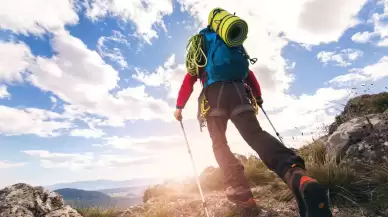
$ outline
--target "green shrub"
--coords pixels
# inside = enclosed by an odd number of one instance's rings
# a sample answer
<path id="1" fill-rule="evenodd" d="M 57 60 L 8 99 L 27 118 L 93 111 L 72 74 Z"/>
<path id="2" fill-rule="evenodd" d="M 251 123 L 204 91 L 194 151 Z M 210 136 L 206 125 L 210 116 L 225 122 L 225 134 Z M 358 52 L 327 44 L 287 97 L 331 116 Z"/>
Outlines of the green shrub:
<path id="1" fill-rule="evenodd" d="M 204 170 L 200 175 L 200 178 L 201 186 L 205 192 L 206 191 L 221 190 L 225 188 L 224 183 L 223 174 L 220 168 L 218 168 L 210 166 L 205 169 Z"/>
<path id="2" fill-rule="evenodd" d="M 319 165 L 324 165 L 326 162 L 327 155 L 326 148 L 323 142 L 319 141 L 316 141 L 312 143 L 302 147 L 298 150 L 298 154 L 308 163 L 313 163 Z"/>
<path id="3" fill-rule="evenodd" d="M 91 207 L 87 208 L 80 208 L 76 210 L 84 217 L 118 217 L 120 213 L 113 208 L 109 209 L 105 209 L 97 207 Z"/>
<path id="4" fill-rule="evenodd" d="M 253 155 L 252 155 L 250 156 L 249 156 L 245 163 L 243 165 L 245 169 L 245 174 L 247 178 L 251 185 L 252 186 L 262 185 L 266 185 L 272 182 L 277 178 L 276 174 L 269 170 L 260 159 Z"/>
<path id="5" fill-rule="evenodd" d="M 324 164 L 322 161 L 315 159 L 306 163 L 309 174 L 320 182 L 327 190 L 330 201 L 333 205 L 340 207 L 356 207 L 360 209 L 367 209 L 378 213 L 375 214 L 384 215 L 384 212 L 387 212 L 388 196 L 388 164 L 383 164 L 379 166 L 370 167 L 366 166 L 363 170 L 356 170 L 349 167 L 348 165 L 339 163 L 332 159 L 326 159 Z"/>
<path id="6" fill-rule="evenodd" d="M 143 201 L 144 203 L 148 201 L 150 199 L 154 197 L 158 197 L 163 195 L 167 195 L 175 192 L 174 190 L 163 185 L 156 185 L 151 187 L 150 187 L 145 190 L 143 194 Z"/>

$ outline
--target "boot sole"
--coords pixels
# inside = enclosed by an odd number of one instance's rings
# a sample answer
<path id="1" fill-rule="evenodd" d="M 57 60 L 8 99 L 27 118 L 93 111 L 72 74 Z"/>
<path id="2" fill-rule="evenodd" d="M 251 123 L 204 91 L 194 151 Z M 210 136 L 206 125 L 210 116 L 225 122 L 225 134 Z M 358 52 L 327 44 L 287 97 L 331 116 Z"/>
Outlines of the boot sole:
<path id="1" fill-rule="evenodd" d="M 309 182 L 311 183 L 306 183 L 306 184 L 303 188 L 303 193 L 302 197 L 304 198 L 306 211 L 306 217 L 333 217 L 333 216 L 329 207 L 328 197 L 327 196 L 324 190 L 320 184 L 313 182 Z"/>

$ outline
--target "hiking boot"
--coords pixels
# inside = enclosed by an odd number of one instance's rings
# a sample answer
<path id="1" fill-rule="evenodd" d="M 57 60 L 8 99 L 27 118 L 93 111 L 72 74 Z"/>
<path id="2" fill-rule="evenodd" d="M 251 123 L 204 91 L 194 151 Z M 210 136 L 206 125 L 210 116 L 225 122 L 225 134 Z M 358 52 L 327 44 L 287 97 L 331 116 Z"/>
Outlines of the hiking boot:
<path id="1" fill-rule="evenodd" d="M 226 194 L 227 198 L 229 201 L 234 203 L 241 208 L 245 209 L 249 208 L 256 207 L 256 202 L 251 191 L 251 189 L 247 189 L 242 187 L 231 187 L 231 186 L 226 189 Z"/>
<path id="2" fill-rule="evenodd" d="M 308 176 L 306 170 L 299 168 L 292 168 L 287 172 L 285 176 L 285 180 L 287 184 L 292 191 L 295 196 L 296 200 L 298 204 L 300 215 L 302 217 L 333 217 L 332 213 L 331 213 L 327 196 L 325 190 L 318 182 L 318 181 Z"/>

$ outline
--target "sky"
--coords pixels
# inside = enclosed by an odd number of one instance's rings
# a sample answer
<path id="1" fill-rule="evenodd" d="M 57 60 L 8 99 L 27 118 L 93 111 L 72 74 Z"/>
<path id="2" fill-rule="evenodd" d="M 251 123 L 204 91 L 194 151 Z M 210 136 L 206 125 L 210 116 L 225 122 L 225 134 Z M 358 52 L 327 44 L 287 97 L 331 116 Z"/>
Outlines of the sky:
<path id="1" fill-rule="evenodd" d="M 0 171 L 2 175 L 0 188 L 22 181 L 33 185 L 47 185 L 62 182 L 103 179 L 122 180 L 142 177 L 180 178 L 194 174 L 180 125 L 173 117 L 177 95 L 185 72 L 185 50 L 188 39 L 206 25 L 208 13 L 215 7 L 223 8 L 247 21 L 249 28 L 248 38 L 244 44 L 250 56 L 258 58 L 258 62 L 250 66 L 257 77 L 262 89 L 265 109 L 288 147 L 298 148 L 323 134 L 327 125 L 331 123 L 350 97 L 362 94 L 386 91 L 388 82 L 388 0 L 301 0 L 297 1 L 279 0 L 211 0 L 33 0 L 0 0 Z M 200 132 L 196 116 L 196 99 L 202 87 L 198 82 L 183 112 L 183 122 L 198 171 L 210 165 L 217 166 L 207 128 Z M 255 154 L 245 142 L 231 122 L 227 131 L 228 142 L 233 152 L 244 154 Z M 258 118 L 264 130 L 276 135 L 263 114 L 259 113 Z"/>

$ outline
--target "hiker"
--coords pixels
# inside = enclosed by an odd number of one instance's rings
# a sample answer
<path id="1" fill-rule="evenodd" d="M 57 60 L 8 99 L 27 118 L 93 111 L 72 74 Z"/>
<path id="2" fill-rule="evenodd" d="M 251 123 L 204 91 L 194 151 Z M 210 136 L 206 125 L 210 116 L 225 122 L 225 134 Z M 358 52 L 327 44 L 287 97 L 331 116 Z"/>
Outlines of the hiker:
<path id="1" fill-rule="evenodd" d="M 248 56 L 242 48 L 238 53 L 236 48 L 228 48 L 210 25 L 201 31 L 203 47 L 207 60 L 203 67 L 197 67 L 197 74 L 187 73 L 184 78 L 178 94 L 174 116 L 178 121 L 182 121 L 182 112 L 193 90 L 193 87 L 197 80 L 201 81 L 203 89 L 199 99 L 205 99 L 209 108 L 205 118 L 212 143 L 213 151 L 217 162 L 224 175 L 225 182 L 227 186 L 226 195 L 228 199 L 243 208 L 257 207 L 248 181 L 244 173 L 244 167 L 231 151 L 228 145 L 226 137 L 226 131 L 228 120 L 230 119 L 249 146 L 255 151 L 266 166 L 277 174 L 288 186 L 292 191 L 297 201 L 301 217 L 332 217 L 329 207 L 328 200 L 324 189 L 316 180 L 307 175 L 304 160 L 272 135 L 262 129 L 256 116 L 254 105 L 262 106 L 263 102 L 260 86 L 253 72 L 249 69 Z M 218 46 L 216 52 L 213 46 Z M 204 63 L 203 58 L 199 63 Z"/>

